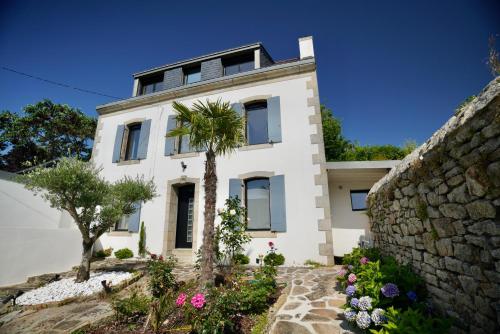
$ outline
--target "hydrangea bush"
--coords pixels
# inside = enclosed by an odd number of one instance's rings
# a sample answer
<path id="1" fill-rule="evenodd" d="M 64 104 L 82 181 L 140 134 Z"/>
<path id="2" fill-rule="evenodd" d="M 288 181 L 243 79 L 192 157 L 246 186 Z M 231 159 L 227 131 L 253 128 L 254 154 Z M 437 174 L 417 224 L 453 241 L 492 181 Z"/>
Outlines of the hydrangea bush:
<path id="1" fill-rule="evenodd" d="M 366 249 L 356 248 L 349 254 L 345 255 L 343 262 L 344 266 L 339 272 L 337 277 L 347 296 L 344 313 L 346 319 L 354 326 L 372 333 L 403 333 L 397 328 L 412 322 L 404 318 L 405 315 L 420 316 L 419 321 L 428 321 L 432 325 L 426 324 L 427 327 L 439 327 L 439 333 L 447 333 L 450 324 L 434 315 L 425 301 L 427 297 L 425 287 L 422 279 L 411 271 L 411 267 L 399 265 L 393 257 L 383 257 L 377 249 Z M 391 317 L 386 313 L 389 308 L 391 309 Z M 410 310 L 419 310 L 416 313 Z"/>

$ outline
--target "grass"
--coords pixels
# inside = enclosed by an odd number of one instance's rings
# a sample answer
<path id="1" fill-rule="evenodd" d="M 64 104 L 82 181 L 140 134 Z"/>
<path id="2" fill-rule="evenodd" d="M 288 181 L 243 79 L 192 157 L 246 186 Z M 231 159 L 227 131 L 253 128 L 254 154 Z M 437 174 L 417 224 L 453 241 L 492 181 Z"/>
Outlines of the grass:
<path id="1" fill-rule="evenodd" d="M 324 267 L 325 265 L 321 263 L 317 262 L 313 260 L 312 260 L 309 259 L 304 262 L 304 265 L 311 266 L 314 268 Z"/>

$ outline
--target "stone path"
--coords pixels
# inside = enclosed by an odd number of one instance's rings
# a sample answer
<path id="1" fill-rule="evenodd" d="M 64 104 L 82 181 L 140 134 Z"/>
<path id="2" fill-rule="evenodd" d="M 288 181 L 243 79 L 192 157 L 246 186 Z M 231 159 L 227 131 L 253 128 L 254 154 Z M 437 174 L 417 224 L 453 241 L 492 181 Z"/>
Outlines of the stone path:
<path id="1" fill-rule="evenodd" d="M 280 277 L 283 281 L 287 281 L 288 285 L 285 291 L 288 295 L 282 297 L 281 304 L 275 315 L 274 320 L 270 328 L 270 334 L 311 334 L 315 333 L 320 334 L 354 333 L 342 316 L 342 310 L 340 307 L 345 303 L 346 297 L 344 294 L 336 290 L 336 276 L 341 267 L 339 266 L 329 268 L 307 269 L 300 269 L 290 268 L 280 273 Z"/>
<path id="2" fill-rule="evenodd" d="M 288 284 L 274 308 L 278 310 L 274 314 L 270 330 L 270 334 L 322 334 L 353 333 L 343 319 L 341 307 L 345 301 L 345 295 L 335 290 L 336 284 L 336 275 L 341 267 L 331 267 L 318 269 L 298 268 L 279 268 L 277 281 Z M 112 317 L 114 313 L 108 300 L 94 298 L 94 299 L 71 303 L 62 306 L 39 309 L 27 309 L 14 311 L 0 316 L 0 330 L 0 334 L 19 334 L 23 333 L 42 334 L 55 333 L 53 334 L 69 333 L 90 323 L 96 323 Z M 179 266 L 173 271 L 179 280 L 187 280 L 195 277 L 195 273 L 192 267 L 186 266 Z M 144 276 L 137 282 L 119 292 L 119 295 L 127 294 L 129 289 L 136 287 L 146 290 L 148 284 Z"/>

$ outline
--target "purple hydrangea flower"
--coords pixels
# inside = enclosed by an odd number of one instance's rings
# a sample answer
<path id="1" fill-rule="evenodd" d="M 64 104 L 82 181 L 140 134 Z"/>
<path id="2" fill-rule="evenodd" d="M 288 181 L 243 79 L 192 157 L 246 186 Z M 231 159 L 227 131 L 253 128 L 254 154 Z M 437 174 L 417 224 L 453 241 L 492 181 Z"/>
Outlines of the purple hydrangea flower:
<path id="1" fill-rule="evenodd" d="M 413 291 L 408 291 L 407 293 L 407 297 L 411 300 L 409 301 L 415 302 L 417 298 L 417 294 Z"/>
<path id="2" fill-rule="evenodd" d="M 386 321 L 387 319 L 385 315 L 385 311 L 383 309 L 377 308 L 375 309 L 374 309 L 371 315 L 371 319 L 375 325 L 379 325 Z"/>
<path id="3" fill-rule="evenodd" d="M 354 283 L 357 279 L 356 275 L 353 273 L 352 273 L 348 275 L 348 279 L 347 279 L 349 284 L 354 284 Z"/>
<path id="4" fill-rule="evenodd" d="M 350 302 L 351 307 L 356 308 L 358 306 L 359 300 L 356 298 L 352 298 Z"/>
<path id="5" fill-rule="evenodd" d="M 371 318 L 367 311 L 361 311 L 357 313 L 356 318 L 356 323 L 359 328 L 364 329 L 368 328 L 370 326 L 371 322 Z"/>
<path id="6" fill-rule="evenodd" d="M 360 260 L 360 263 L 363 265 L 367 264 L 369 261 L 370 260 L 366 257 L 362 257 Z"/>
<path id="7" fill-rule="evenodd" d="M 356 290 L 356 287 L 353 285 L 349 285 L 346 289 L 345 291 L 347 295 L 347 296 L 351 297 L 355 294 Z"/>
<path id="8" fill-rule="evenodd" d="M 371 297 L 367 296 L 364 296 L 359 299 L 357 307 L 361 310 L 364 311 L 370 310 L 372 307 L 371 303 L 372 301 Z"/>
<path id="9" fill-rule="evenodd" d="M 386 297 L 391 298 L 395 298 L 393 297 L 399 296 L 399 291 L 398 286 L 392 283 L 386 283 L 381 289 L 382 294 Z"/>
<path id="10" fill-rule="evenodd" d="M 349 308 L 346 308 L 344 312 L 344 315 L 346 319 L 350 322 L 354 322 L 356 319 L 356 315 L 357 313 L 353 310 Z"/>
<path id="11" fill-rule="evenodd" d="M 348 270 L 352 270 L 354 267 L 352 265 L 348 265 Z"/>

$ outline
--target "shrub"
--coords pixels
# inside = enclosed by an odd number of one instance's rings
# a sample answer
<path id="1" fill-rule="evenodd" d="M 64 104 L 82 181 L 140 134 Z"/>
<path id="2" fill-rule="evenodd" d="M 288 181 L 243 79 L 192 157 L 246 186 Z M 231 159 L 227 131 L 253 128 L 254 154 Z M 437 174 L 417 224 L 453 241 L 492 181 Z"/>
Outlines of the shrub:
<path id="1" fill-rule="evenodd" d="M 371 333 L 376 334 L 404 334 L 408 333 L 421 334 L 437 334 L 448 333 L 451 325 L 450 320 L 435 317 L 425 316 L 420 310 L 409 308 L 403 312 L 392 307 L 389 307 L 385 313 L 385 317 L 387 318 L 387 323 L 381 324 L 382 328 L 379 330 L 370 330 Z"/>
<path id="2" fill-rule="evenodd" d="M 264 258 L 264 263 L 267 265 L 272 266 L 276 266 L 283 265 L 285 262 L 285 258 L 282 254 L 276 253 L 268 253 Z"/>
<path id="3" fill-rule="evenodd" d="M 221 219 L 221 223 L 215 228 L 215 243 L 216 257 L 219 265 L 226 265 L 233 266 L 236 262 L 236 256 L 240 256 L 242 251 L 244 250 L 243 246 L 251 240 L 251 239 L 246 230 L 247 225 L 246 220 L 246 209 L 240 205 L 240 199 L 237 197 L 232 197 L 226 200 L 224 209 L 218 209 L 218 214 Z"/>
<path id="4" fill-rule="evenodd" d="M 146 254 L 146 229 L 144 225 L 144 222 L 141 222 L 140 230 L 139 235 L 138 249 L 138 253 L 140 257 L 144 257 Z"/>
<path id="5" fill-rule="evenodd" d="M 304 262 L 304 265 L 308 266 L 312 266 L 314 268 L 324 267 L 325 265 L 316 261 L 309 259 Z"/>
<path id="6" fill-rule="evenodd" d="M 124 249 L 120 249 L 114 252 L 115 257 L 119 259 L 125 259 L 133 257 L 133 253 L 130 249 L 126 248 L 122 248 Z"/>
<path id="7" fill-rule="evenodd" d="M 159 297 L 166 293 L 170 289 L 174 287 L 176 283 L 175 278 L 172 272 L 175 265 L 176 261 L 174 257 L 169 257 L 165 259 L 161 256 L 157 256 L 152 253 L 150 260 L 148 261 L 147 268 L 149 275 L 149 285 L 151 292 L 154 297 Z"/>
<path id="8" fill-rule="evenodd" d="M 117 299 L 113 301 L 112 305 L 115 312 L 118 317 L 132 318 L 147 315 L 149 308 L 150 299 L 146 296 L 134 289 L 129 297 L 126 297 L 122 299 Z"/>
<path id="9" fill-rule="evenodd" d="M 235 264 L 242 265 L 246 265 L 250 263 L 250 258 L 244 254 L 240 253 L 238 254 L 237 254 L 233 257 L 233 261 Z"/>
<path id="10" fill-rule="evenodd" d="M 97 258 L 105 258 L 111 256 L 112 252 L 113 249 L 111 247 L 103 250 L 102 249 L 97 251 L 94 256 Z"/>
<path id="11" fill-rule="evenodd" d="M 158 299 L 156 299 L 152 302 L 150 306 L 150 326 L 152 330 L 156 333 L 160 332 L 161 326 L 173 313 L 177 311 L 175 301 L 172 292 L 161 295 Z"/>

